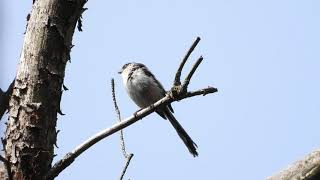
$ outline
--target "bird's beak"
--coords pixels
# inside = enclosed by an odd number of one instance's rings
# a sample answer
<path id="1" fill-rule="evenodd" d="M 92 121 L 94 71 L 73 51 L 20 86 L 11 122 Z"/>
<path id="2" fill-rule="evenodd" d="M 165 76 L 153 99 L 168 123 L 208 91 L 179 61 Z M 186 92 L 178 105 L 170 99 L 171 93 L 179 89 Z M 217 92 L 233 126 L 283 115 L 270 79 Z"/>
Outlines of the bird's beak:
<path id="1" fill-rule="evenodd" d="M 118 71 L 118 74 L 121 74 L 122 72 L 122 70 Z"/>

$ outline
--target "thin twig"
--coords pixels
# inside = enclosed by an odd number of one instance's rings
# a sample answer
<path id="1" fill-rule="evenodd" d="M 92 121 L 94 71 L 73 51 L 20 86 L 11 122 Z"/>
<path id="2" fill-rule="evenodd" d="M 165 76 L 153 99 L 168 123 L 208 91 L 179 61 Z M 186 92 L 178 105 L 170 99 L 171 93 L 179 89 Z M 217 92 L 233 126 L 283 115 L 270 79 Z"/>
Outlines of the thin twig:
<path id="1" fill-rule="evenodd" d="M 189 49 L 188 51 L 181 62 L 179 67 L 176 73 L 174 81 L 174 86 L 178 86 L 182 84 L 181 83 L 180 79 L 182 70 L 187 60 L 199 42 L 201 40 L 200 37 L 197 37 L 193 44 L 192 45 Z"/>
<path id="2" fill-rule="evenodd" d="M 193 66 L 191 70 L 185 79 L 182 85 L 182 91 L 185 91 L 186 93 L 187 89 L 187 88 L 194 73 L 200 64 L 202 62 L 203 58 L 201 55 L 199 58 Z"/>
<path id="3" fill-rule="evenodd" d="M 126 162 L 125 167 L 124 167 L 119 179 L 122 180 L 130 163 L 131 160 L 134 155 L 135 154 L 129 154 L 126 158 Z"/>
<path id="4" fill-rule="evenodd" d="M 121 173 L 119 180 L 122 180 L 124 176 L 132 158 L 135 155 L 131 153 L 129 154 L 127 153 L 125 143 L 123 130 L 121 128 L 120 133 L 120 142 L 123 155 L 126 160 L 126 163 Z M 121 122 L 121 116 L 119 108 L 117 104 L 115 92 L 115 85 L 113 77 L 111 81 L 112 95 L 112 99 L 114 103 L 115 110 L 118 118 L 118 122 Z"/>
<path id="5" fill-rule="evenodd" d="M 10 163 L 7 159 L 0 155 L 0 162 L 1 160 L 4 164 L 7 171 L 8 179 L 9 180 L 13 180 L 12 174 L 10 168 L 11 170 Z"/>
<path id="6" fill-rule="evenodd" d="M 109 128 L 103 130 L 94 135 L 77 147 L 71 152 L 67 154 L 52 167 L 47 176 L 47 179 L 52 179 L 57 176 L 67 167 L 80 155 L 85 151 L 98 142 L 103 139 L 119 131 L 140 120 L 144 117 L 154 112 L 156 108 L 160 106 L 169 104 L 175 101 L 178 101 L 187 98 L 200 95 L 204 95 L 212 93 L 217 92 L 217 88 L 210 87 L 196 91 L 190 92 L 183 94 L 177 98 L 174 98 L 168 94 L 166 96 L 147 108 L 142 109 L 136 113 Z"/>
<path id="7" fill-rule="evenodd" d="M 3 92 L 0 88 L 0 121 L 1 119 L 8 108 L 9 104 L 9 97 L 10 97 L 12 93 L 15 80 L 16 79 L 14 79 L 9 86 L 6 92 Z"/>
<path id="8" fill-rule="evenodd" d="M 118 122 L 121 122 L 121 114 L 119 108 L 117 104 L 115 92 L 115 85 L 113 77 L 111 81 L 112 94 L 112 98 L 114 105 L 118 120 Z M 127 158 L 128 154 L 127 155 L 126 148 L 124 138 L 123 130 L 120 130 L 120 137 L 121 147 L 124 158 Z"/>

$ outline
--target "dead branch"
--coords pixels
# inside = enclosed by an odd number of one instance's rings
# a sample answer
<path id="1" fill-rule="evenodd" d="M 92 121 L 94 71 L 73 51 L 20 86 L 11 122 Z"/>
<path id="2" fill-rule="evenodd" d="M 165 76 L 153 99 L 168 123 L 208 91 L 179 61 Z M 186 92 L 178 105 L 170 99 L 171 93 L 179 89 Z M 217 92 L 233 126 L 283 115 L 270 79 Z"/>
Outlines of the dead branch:
<path id="1" fill-rule="evenodd" d="M 210 87 L 191 92 L 181 91 L 182 86 L 178 84 L 177 89 L 174 88 L 164 97 L 148 107 L 140 110 L 129 117 L 116 124 L 109 128 L 105 129 L 94 135 L 81 144 L 72 151 L 66 154 L 62 159 L 55 163 L 55 164 L 51 169 L 47 175 L 46 179 L 52 179 L 57 176 L 77 158 L 81 154 L 92 146 L 96 143 L 105 138 L 119 131 L 140 120 L 144 117 L 154 112 L 157 107 L 166 105 L 171 103 L 177 101 L 199 95 L 204 95 L 212 93 L 217 92 L 217 89 L 213 87 Z M 190 79 L 196 69 L 203 59 L 201 57 L 197 62 L 189 73 L 188 77 L 186 79 Z M 196 42 L 192 46 L 186 56 L 187 57 L 183 59 L 184 63 L 196 45 L 200 38 L 197 38 Z M 185 88 L 186 90 L 189 83 L 184 83 Z M 181 74 L 182 67 L 180 71 L 181 64 L 178 70 Z M 178 78 L 180 83 L 180 75 L 177 75 Z"/>
<path id="2" fill-rule="evenodd" d="M 286 169 L 266 179 L 269 180 L 319 180 L 320 178 L 320 149 L 313 152 L 308 155 L 303 159 L 296 162 L 290 166 Z"/>
<path id="3" fill-rule="evenodd" d="M 115 88 L 114 79 L 112 78 L 111 82 L 112 94 L 112 98 L 114 105 L 118 120 L 118 122 L 121 122 L 121 116 L 119 108 L 117 104 L 115 92 Z M 122 152 L 125 159 L 126 157 L 127 159 L 128 155 L 126 151 L 125 143 L 124 138 L 123 130 L 120 130 L 120 141 Z"/>
<path id="4" fill-rule="evenodd" d="M 200 64 L 202 62 L 203 58 L 201 55 L 199 58 L 193 66 L 191 70 L 185 79 L 182 85 L 182 90 L 186 92 L 187 90 L 187 88 L 194 73 Z"/>
<path id="5" fill-rule="evenodd" d="M 126 163 L 121 174 L 121 175 L 119 179 L 122 180 L 130 163 L 132 158 L 134 155 L 135 154 L 129 154 L 126 158 Z"/>
<path id="6" fill-rule="evenodd" d="M 125 143 L 123 130 L 120 130 L 120 140 L 121 148 L 123 155 L 126 160 L 125 166 L 124 167 L 122 171 L 119 179 L 122 180 L 124 176 L 134 154 L 130 153 L 130 154 L 127 153 Z M 118 118 L 118 122 L 121 122 L 121 116 L 119 108 L 117 104 L 115 92 L 115 85 L 113 77 L 111 81 L 112 94 L 112 98 L 114 105 L 116 113 Z"/>
<path id="7" fill-rule="evenodd" d="M 181 62 L 179 67 L 176 73 L 174 81 L 174 86 L 178 86 L 182 84 L 181 83 L 180 79 L 182 70 L 187 60 L 199 42 L 201 40 L 200 37 L 197 37 L 193 44 L 191 46 Z"/>
<path id="8" fill-rule="evenodd" d="M 52 167 L 47 176 L 47 179 L 51 179 L 59 175 L 59 173 L 67 167 L 81 154 L 95 144 L 101 140 L 117 132 L 122 129 L 123 129 L 136 122 L 155 111 L 156 108 L 163 105 L 169 104 L 175 101 L 179 101 L 183 99 L 189 98 L 194 96 L 210 94 L 211 93 L 217 92 L 217 88 L 209 87 L 203 89 L 191 92 L 187 92 L 186 94 L 179 96 L 181 97 L 174 98 L 168 94 L 166 96 L 147 108 L 142 109 L 136 113 L 109 128 L 105 129 L 94 135 L 88 139 L 80 145 L 73 150 L 72 152 L 68 153 Z"/>

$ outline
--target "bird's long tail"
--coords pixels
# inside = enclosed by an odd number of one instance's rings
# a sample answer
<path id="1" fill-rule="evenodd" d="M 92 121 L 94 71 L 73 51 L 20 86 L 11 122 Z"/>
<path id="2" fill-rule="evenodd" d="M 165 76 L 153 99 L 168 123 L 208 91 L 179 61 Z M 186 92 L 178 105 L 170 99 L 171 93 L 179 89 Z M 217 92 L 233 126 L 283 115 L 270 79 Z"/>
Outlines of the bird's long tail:
<path id="1" fill-rule="evenodd" d="M 198 156 L 197 147 L 196 143 L 194 143 L 194 142 L 181 125 L 175 118 L 171 112 L 170 113 L 169 109 L 166 109 L 165 113 L 167 118 L 168 118 L 171 124 L 172 124 L 179 136 L 182 140 L 188 149 L 191 154 L 195 157 Z"/>

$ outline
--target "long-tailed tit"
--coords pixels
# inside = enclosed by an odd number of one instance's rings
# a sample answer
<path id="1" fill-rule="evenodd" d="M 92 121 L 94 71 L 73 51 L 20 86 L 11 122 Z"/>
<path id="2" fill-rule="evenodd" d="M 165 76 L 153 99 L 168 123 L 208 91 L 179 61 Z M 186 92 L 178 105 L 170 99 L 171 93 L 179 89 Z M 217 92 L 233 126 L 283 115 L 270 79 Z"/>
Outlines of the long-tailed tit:
<path id="1" fill-rule="evenodd" d="M 166 92 L 162 85 L 160 83 L 144 64 L 138 63 L 128 63 L 124 65 L 119 73 L 122 75 L 123 83 L 125 87 L 127 92 L 132 100 L 141 108 L 145 108 L 149 106 L 165 96 Z M 165 106 L 159 107 L 156 111 L 161 117 L 165 119 L 169 119 L 170 122 L 190 152 L 194 157 L 199 155 L 198 154 L 196 149 L 198 147 L 180 124 L 175 118 L 172 113 L 174 112 L 170 104 Z"/>

